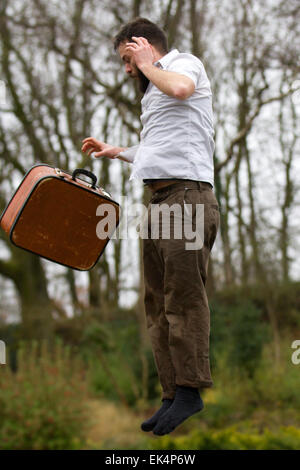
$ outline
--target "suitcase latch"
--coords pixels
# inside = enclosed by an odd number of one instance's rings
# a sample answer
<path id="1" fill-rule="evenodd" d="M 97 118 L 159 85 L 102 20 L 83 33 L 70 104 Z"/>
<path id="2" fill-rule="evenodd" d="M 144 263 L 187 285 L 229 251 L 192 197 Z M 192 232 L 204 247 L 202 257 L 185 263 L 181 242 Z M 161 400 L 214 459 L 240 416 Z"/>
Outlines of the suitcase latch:
<path id="1" fill-rule="evenodd" d="M 62 172 L 59 168 L 55 168 L 55 171 L 57 175 L 63 178 L 64 178 L 64 176 Z"/>

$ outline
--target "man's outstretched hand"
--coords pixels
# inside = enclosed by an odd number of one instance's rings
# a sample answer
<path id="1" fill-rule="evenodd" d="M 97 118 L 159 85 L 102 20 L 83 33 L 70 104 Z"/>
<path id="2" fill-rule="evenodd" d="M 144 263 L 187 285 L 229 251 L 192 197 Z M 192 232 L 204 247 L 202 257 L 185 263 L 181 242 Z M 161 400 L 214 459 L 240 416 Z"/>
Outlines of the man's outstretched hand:
<path id="1" fill-rule="evenodd" d="M 93 153 L 95 158 L 106 157 L 113 159 L 117 158 L 118 154 L 123 150 L 126 148 L 113 146 L 103 142 L 99 141 L 92 137 L 88 137 L 82 141 L 83 143 L 81 150 L 86 153 L 87 152 L 89 156 Z"/>

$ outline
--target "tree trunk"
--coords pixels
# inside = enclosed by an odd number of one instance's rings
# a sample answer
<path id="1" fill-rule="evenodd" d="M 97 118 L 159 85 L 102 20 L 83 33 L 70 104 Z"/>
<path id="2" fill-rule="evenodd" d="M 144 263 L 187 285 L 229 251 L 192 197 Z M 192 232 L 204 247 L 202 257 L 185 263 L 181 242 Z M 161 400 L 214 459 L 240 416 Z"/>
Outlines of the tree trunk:
<path id="1" fill-rule="evenodd" d="M 47 281 L 41 261 L 39 257 L 19 250 L 18 257 L 18 263 L 16 275 L 13 279 L 17 290 L 19 294 L 22 324 L 21 328 L 22 336 L 27 339 L 50 340 L 53 338 L 53 331 L 54 327 L 53 316 L 54 307 L 52 302 L 48 295 L 47 288 Z"/>

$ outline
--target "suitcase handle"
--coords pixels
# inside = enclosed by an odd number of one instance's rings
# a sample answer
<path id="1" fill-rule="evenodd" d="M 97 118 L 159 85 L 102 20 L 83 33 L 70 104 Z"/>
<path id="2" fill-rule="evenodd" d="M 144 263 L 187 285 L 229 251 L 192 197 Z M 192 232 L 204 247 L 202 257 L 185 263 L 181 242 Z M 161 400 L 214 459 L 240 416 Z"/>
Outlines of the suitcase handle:
<path id="1" fill-rule="evenodd" d="M 72 179 L 75 180 L 77 175 L 79 174 L 83 174 L 91 178 L 93 182 L 92 184 L 92 188 L 95 189 L 96 189 L 97 178 L 93 173 L 88 170 L 84 169 L 75 169 L 72 174 Z"/>

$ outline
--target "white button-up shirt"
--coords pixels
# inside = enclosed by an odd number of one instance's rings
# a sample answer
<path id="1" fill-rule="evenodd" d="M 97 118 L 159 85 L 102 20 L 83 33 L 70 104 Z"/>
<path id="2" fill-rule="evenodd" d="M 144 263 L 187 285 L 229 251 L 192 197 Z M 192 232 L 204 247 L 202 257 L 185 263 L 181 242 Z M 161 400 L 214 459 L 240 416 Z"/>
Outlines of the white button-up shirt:
<path id="1" fill-rule="evenodd" d="M 150 82 L 141 102 L 142 108 L 141 120 L 143 128 L 140 137 L 140 143 L 121 152 L 122 156 L 133 162 L 133 166 L 130 179 L 186 179 L 209 182 L 214 186 L 214 167 L 213 163 L 214 143 L 214 136 L 211 87 L 202 62 L 196 57 L 188 53 L 181 53 L 175 48 L 154 64 L 165 70 L 180 73 L 192 79 L 195 85 L 195 91 L 189 98 L 182 100 L 168 96 Z"/>

